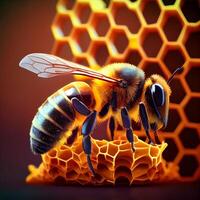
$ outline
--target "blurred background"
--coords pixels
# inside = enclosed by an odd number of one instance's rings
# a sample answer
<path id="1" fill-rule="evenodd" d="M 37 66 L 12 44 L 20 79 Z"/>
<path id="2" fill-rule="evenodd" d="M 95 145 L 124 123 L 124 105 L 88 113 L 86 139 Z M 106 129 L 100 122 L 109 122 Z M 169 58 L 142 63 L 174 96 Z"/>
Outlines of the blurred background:
<path id="1" fill-rule="evenodd" d="M 164 154 L 164 158 L 179 168 L 179 181 L 198 181 L 200 177 L 200 147 L 199 143 L 200 131 L 200 47 L 200 6 L 198 0 L 161 0 L 136 1 L 126 0 L 109 1 L 97 0 L 92 1 L 86 0 L 60 0 L 57 4 L 57 0 L 33 1 L 18 0 L 20 1 L 0 0 L 0 58 L 1 62 L 0 83 L 1 92 L 0 105 L 1 144 L 0 149 L 0 181 L 2 194 L 8 194 L 12 187 L 12 193 L 23 192 L 24 186 L 30 194 L 35 189 L 25 186 L 24 181 L 27 174 L 27 165 L 31 163 L 36 165 L 40 164 L 40 158 L 32 154 L 29 147 L 29 131 L 32 119 L 36 113 L 37 109 L 48 96 L 74 79 L 63 77 L 54 78 L 49 80 L 37 78 L 34 74 L 19 68 L 18 64 L 24 55 L 34 52 L 51 52 L 62 57 L 97 69 L 108 63 L 117 62 L 129 62 L 145 70 L 147 78 L 152 73 L 162 74 L 167 79 L 176 67 L 183 65 L 185 70 L 174 80 L 171 86 L 173 92 L 171 98 L 169 121 L 167 129 L 159 134 L 160 138 L 168 143 L 168 147 Z M 139 126 L 133 123 L 133 127 L 140 138 L 144 140 L 144 135 Z M 88 190 L 81 191 L 85 194 L 90 194 Z M 167 186 L 165 191 L 171 191 Z M 120 196 L 115 193 L 115 199 Z M 154 194 L 159 194 L 155 189 Z M 113 194 L 108 191 L 109 196 Z M 20 190 L 15 189 L 20 186 Z M 39 189 L 35 193 L 39 194 Z M 60 188 L 55 190 L 60 192 Z M 190 195 L 190 190 L 186 191 Z"/>

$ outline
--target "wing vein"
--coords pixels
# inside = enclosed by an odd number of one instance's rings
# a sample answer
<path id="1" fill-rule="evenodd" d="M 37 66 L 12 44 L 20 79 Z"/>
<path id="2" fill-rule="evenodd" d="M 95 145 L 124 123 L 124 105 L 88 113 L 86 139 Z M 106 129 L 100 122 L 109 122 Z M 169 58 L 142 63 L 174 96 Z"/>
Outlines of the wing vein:
<path id="1" fill-rule="evenodd" d="M 39 77 L 48 78 L 61 75 L 73 74 L 82 75 L 98 79 L 109 82 L 115 83 L 119 83 L 120 80 L 112 77 L 109 77 L 101 73 L 94 70 L 90 69 L 85 66 L 69 61 L 63 59 L 53 55 L 41 53 L 34 53 L 26 56 L 21 60 L 20 65 L 21 67 L 33 72 L 37 74 Z"/>

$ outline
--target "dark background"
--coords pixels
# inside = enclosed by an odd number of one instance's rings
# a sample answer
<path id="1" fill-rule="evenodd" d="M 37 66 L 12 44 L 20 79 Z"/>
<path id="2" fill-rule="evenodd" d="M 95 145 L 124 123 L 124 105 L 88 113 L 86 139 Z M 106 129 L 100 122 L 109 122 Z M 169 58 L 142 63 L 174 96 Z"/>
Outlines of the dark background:
<path id="1" fill-rule="evenodd" d="M 22 57 L 29 53 L 36 52 L 50 52 L 53 44 L 53 39 L 50 28 L 49 28 L 55 15 L 55 10 L 56 0 L 36 0 L 32 1 L 24 0 L 8 0 L 6 1 L 0 0 L 0 90 L 1 94 L 0 99 L 0 125 L 1 129 L 0 164 L 0 199 L 10 199 L 23 198 L 48 197 L 49 199 L 59 197 L 71 199 L 77 198 L 86 199 L 103 199 L 107 198 L 112 199 L 145 199 L 153 197 L 158 199 L 163 198 L 174 199 L 180 197 L 195 199 L 198 195 L 198 190 L 199 184 L 195 183 L 191 184 L 155 185 L 131 188 L 106 188 L 78 187 L 30 186 L 25 184 L 25 178 L 28 173 L 27 169 L 27 165 L 31 163 L 39 165 L 40 159 L 32 154 L 29 147 L 29 136 L 28 134 L 32 119 L 39 105 L 52 93 L 70 81 L 69 79 L 63 78 L 57 78 L 49 80 L 39 79 L 33 74 L 19 68 L 18 65 Z"/>

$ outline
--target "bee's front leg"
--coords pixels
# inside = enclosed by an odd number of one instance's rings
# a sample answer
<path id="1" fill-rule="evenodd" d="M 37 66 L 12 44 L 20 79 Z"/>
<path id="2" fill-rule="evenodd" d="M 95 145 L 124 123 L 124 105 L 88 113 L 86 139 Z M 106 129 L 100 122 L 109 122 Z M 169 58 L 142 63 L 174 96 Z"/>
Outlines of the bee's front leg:
<path id="1" fill-rule="evenodd" d="M 145 130 L 147 138 L 148 138 L 150 144 L 154 144 L 150 136 L 149 132 L 150 128 L 149 121 L 147 113 L 145 106 L 143 102 L 140 102 L 139 105 L 139 112 L 142 124 Z"/>
<path id="2" fill-rule="evenodd" d="M 114 140 L 114 134 L 116 127 L 116 122 L 114 117 L 112 116 L 111 116 L 108 121 L 107 130 L 109 136 L 111 140 Z"/>
<path id="3" fill-rule="evenodd" d="M 90 156 L 91 156 L 91 137 L 90 135 L 92 134 L 96 124 L 96 119 L 97 113 L 94 109 L 94 111 L 90 111 L 88 107 L 82 102 L 77 98 L 75 97 L 71 99 L 73 106 L 77 112 L 78 112 L 83 115 L 87 116 L 82 126 L 82 128 L 81 132 L 83 136 L 83 142 L 82 140 L 83 149 L 85 153 L 87 156 L 87 160 L 88 166 L 93 175 L 94 176 L 95 176 L 95 172 L 92 164 Z"/>
<path id="4" fill-rule="evenodd" d="M 161 143 L 158 136 L 157 131 L 157 127 L 156 123 L 154 123 L 150 125 L 152 130 L 153 130 L 154 134 L 154 137 L 156 144 L 161 144 Z"/>
<path id="5" fill-rule="evenodd" d="M 131 144 L 131 145 L 133 152 L 135 151 L 134 142 L 133 129 L 132 131 L 131 125 L 131 121 L 129 116 L 128 111 L 126 107 L 123 107 L 121 110 L 121 115 L 123 126 L 126 130 L 126 136 L 128 140 Z"/>

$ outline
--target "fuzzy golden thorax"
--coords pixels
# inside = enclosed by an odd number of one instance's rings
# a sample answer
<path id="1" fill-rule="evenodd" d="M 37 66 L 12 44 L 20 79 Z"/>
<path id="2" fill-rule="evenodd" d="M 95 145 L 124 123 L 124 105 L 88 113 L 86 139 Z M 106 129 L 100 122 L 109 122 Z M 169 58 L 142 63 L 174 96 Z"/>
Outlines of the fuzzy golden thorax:
<path id="1" fill-rule="evenodd" d="M 101 73 L 113 78 L 122 79 L 128 82 L 128 87 L 126 88 L 119 87 L 119 86 L 114 84 L 99 80 L 94 80 L 93 88 L 97 102 L 100 105 L 97 107 L 102 107 L 103 105 L 111 100 L 113 91 L 114 92 L 116 92 L 117 96 L 117 108 L 120 108 L 126 106 L 130 100 L 134 97 L 137 91 L 139 83 L 144 80 L 144 72 L 140 69 L 136 67 L 133 65 L 126 63 L 115 63 L 106 66 L 102 68 Z"/>

